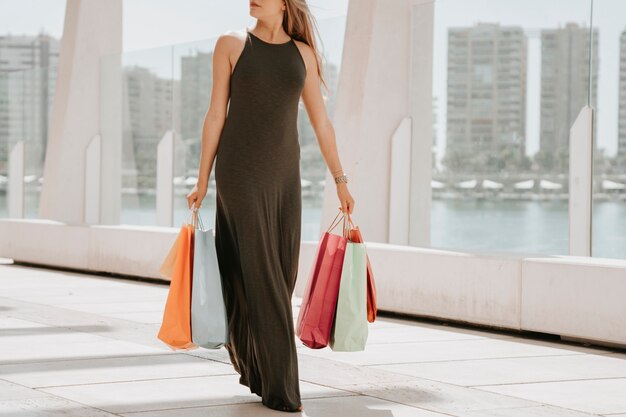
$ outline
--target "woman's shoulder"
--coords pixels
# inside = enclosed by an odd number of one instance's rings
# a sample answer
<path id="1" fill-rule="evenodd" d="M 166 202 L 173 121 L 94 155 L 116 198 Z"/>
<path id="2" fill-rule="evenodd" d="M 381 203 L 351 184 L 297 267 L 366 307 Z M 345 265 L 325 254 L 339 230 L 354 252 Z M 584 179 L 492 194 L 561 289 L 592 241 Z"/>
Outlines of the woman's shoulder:
<path id="1" fill-rule="evenodd" d="M 298 40 L 294 38 L 294 42 L 298 48 L 301 54 L 306 67 L 308 68 L 311 63 L 315 62 L 316 58 L 313 49 L 310 45 L 303 41 Z"/>
<path id="2" fill-rule="evenodd" d="M 222 33 L 218 36 L 215 47 L 216 48 L 223 46 L 227 48 L 235 48 L 239 45 L 243 44 L 246 38 L 247 33 L 246 28 L 244 28 L 237 30 L 229 30 Z"/>

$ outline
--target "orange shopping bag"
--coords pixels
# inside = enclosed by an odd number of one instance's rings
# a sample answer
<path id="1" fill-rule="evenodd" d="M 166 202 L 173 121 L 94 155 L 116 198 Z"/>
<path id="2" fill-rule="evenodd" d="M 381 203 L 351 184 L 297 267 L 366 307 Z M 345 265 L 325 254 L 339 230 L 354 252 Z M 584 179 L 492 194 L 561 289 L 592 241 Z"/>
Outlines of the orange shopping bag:
<path id="1" fill-rule="evenodd" d="M 376 288 L 371 265 L 369 259 L 366 254 L 367 276 L 367 316 L 368 322 L 374 322 L 376 318 L 377 314 Z M 349 232 L 351 241 L 355 242 L 364 243 L 364 241 L 359 228 L 353 224 L 350 214 L 348 212 L 348 220 L 351 227 Z"/>
<path id="2" fill-rule="evenodd" d="M 182 241 L 183 233 L 179 233 L 175 242 L 171 247 L 159 270 L 160 274 L 165 278 L 172 278 L 179 246 L 181 241 Z"/>
<path id="3" fill-rule="evenodd" d="M 166 302 L 161 326 L 157 337 L 173 350 L 193 350 L 199 346 L 191 341 L 191 290 L 193 267 L 193 247 L 196 215 L 194 206 L 192 213 L 194 220 L 191 224 L 186 220 L 181 228 L 175 246 L 175 258 L 168 295 Z"/>

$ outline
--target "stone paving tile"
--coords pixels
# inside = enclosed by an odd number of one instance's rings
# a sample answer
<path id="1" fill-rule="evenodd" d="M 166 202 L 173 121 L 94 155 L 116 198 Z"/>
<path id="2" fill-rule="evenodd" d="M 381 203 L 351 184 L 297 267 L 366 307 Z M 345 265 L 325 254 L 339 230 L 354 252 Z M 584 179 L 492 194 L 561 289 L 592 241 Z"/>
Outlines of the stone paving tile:
<path id="1" fill-rule="evenodd" d="M 0 296 L 0 305 L 11 309 L 10 316 L 46 325 L 65 328 L 71 330 L 86 332 L 111 339 L 127 342 L 135 342 L 144 346 L 154 348 L 162 352 L 172 351 L 156 337 L 159 328 L 159 324 L 147 324 L 89 313 L 82 312 L 80 313 L 64 307 L 17 300 Z"/>
<path id="2" fill-rule="evenodd" d="M 473 340 L 484 339 L 484 335 L 475 335 L 465 334 L 413 326 L 399 327 L 374 327 L 370 325 L 367 341 L 368 345 L 377 344 L 417 343 L 415 342 L 438 341 Z"/>
<path id="3" fill-rule="evenodd" d="M 354 366 L 341 362 L 301 355 L 300 361 L 301 379 L 342 389 L 364 395 L 371 396 L 456 416 L 535 416 L 540 417 L 549 416 L 579 417 L 593 415 L 554 406 L 549 406 L 537 402 L 525 401 L 506 395 L 485 396 L 469 387 L 465 387 L 433 381 L 417 376 L 403 375 L 393 372 L 389 372 L 373 367 Z"/>
<path id="4" fill-rule="evenodd" d="M 450 416 L 447 414 L 443 414 L 365 396 L 355 396 L 351 397 L 342 397 L 315 399 L 303 399 L 304 413 L 286 414 L 307 417 L 435 417 Z M 281 412 L 270 410 L 258 403 L 247 403 L 235 405 L 193 408 L 133 413 L 123 413 L 122 416 L 129 417 L 177 417 L 183 415 L 187 417 L 273 417 L 287 415 Z"/>
<path id="5" fill-rule="evenodd" d="M 131 416 L 253 416 L 286 415 L 260 406 L 260 398 L 238 383 L 226 350 L 199 349 L 175 353 L 156 338 L 167 293 L 168 286 L 91 275 L 18 266 L 0 266 L 0 417 L 51 416 L 110 416 L 106 412 Z M 626 392 L 626 353 L 605 349 L 545 340 L 537 340 L 485 329 L 381 317 L 369 326 L 370 338 L 365 352 L 347 353 L 308 349 L 297 340 L 302 394 L 307 416 L 359 417 L 428 416 L 506 417 L 517 416 L 542 417 L 581 417 L 601 413 L 626 416 L 619 393 Z M 295 322 L 301 300 L 293 298 Z M 585 409 L 578 402 L 589 404 Z"/>
<path id="6" fill-rule="evenodd" d="M 311 355 L 322 357 L 357 365 L 367 365 L 406 364 L 418 362 L 484 359 L 493 358 L 568 355 L 580 356 L 585 352 L 594 352 L 594 349 L 545 346 L 541 342 L 497 339 L 469 339 L 467 340 L 423 342 L 417 343 L 379 344 L 368 345 L 364 351 L 358 352 L 332 352 L 329 348 L 306 351 Z"/>
<path id="7" fill-rule="evenodd" d="M 513 408 L 507 408 L 486 410 L 482 410 L 471 412 L 464 412 L 458 413 L 457 417 L 584 417 L 597 416 L 597 414 L 591 414 L 545 405 L 541 405 L 539 406 Z"/>
<path id="8" fill-rule="evenodd" d="M 0 417 L 74 417 L 78 416 L 83 417 L 114 417 L 116 415 L 71 401 L 63 398 L 47 395 L 48 396 L 18 400 L 0 401 Z"/>
<path id="9" fill-rule="evenodd" d="M 536 406 L 540 406 L 542 403 L 483 391 L 472 388 L 461 387 L 449 384 L 417 378 L 411 380 L 405 382 L 383 383 L 373 383 L 365 382 L 360 384 L 340 386 L 341 388 L 361 395 L 365 395 L 394 402 L 425 409 L 432 411 L 456 416 L 464 412 L 486 410 L 500 408 L 514 408 Z"/>
<path id="10" fill-rule="evenodd" d="M 17 331 L 23 332 L 23 335 L 27 335 L 29 332 L 33 334 L 38 335 L 40 330 L 45 326 L 40 323 L 34 322 L 13 317 L 4 314 L 0 316 L 0 327 L 3 331 L 0 337 L 5 338 L 12 335 L 18 335 Z M 46 326 L 52 329 L 54 329 L 53 326 Z"/>
<path id="11" fill-rule="evenodd" d="M 20 300 L 29 302 L 61 307 L 71 307 L 71 305 L 75 303 L 79 304 L 90 303 L 94 304 L 101 303 L 110 303 L 119 300 L 119 302 L 150 302 L 161 303 L 161 305 L 165 305 L 165 298 L 161 296 L 149 295 L 142 295 L 118 296 L 111 294 L 107 297 L 102 296 L 97 294 L 97 291 L 93 291 L 93 295 L 88 296 L 78 295 L 49 296 L 17 297 L 10 297 L 16 300 Z"/>
<path id="12" fill-rule="evenodd" d="M 374 366 L 373 368 L 465 386 L 472 386 L 536 382 L 545 382 L 561 380 L 626 377 L 626 360 L 603 355 L 589 354 L 573 355 L 509 358 L 427 362 L 407 364 Z"/>
<path id="13" fill-rule="evenodd" d="M 110 313 L 103 313 L 104 316 L 125 320 L 142 323 L 149 324 L 155 324 L 159 325 L 162 321 L 163 315 L 163 311 L 144 311 L 142 312 L 132 312 Z"/>
<path id="14" fill-rule="evenodd" d="M 46 388 L 39 390 L 114 413 L 120 413 L 136 411 L 146 411 L 172 408 L 231 404 L 245 402 L 259 402 L 261 397 L 251 394 L 248 388 L 238 383 L 238 375 L 176 378 L 127 382 L 80 385 Z M 302 398 L 313 398 L 355 395 L 352 393 L 333 388 L 305 382 L 300 382 Z"/>
<path id="15" fill-rule="evenodd" d="M 351 386 L 365 382 L 376 383 L 387 383 L 411 381 L 416 377 L 373 368 L 372 367 L 356 366 L 340 362 L 308 355 L 302 352 L 299 356 L 299 372 L 301 380 L 334 387 L 338 387 Z"/>
<path id="16" fill-rule="evenodd" d="M 220 362 L 228 365 L 232 367 L 230 360 L 229 355 L 225 348 L 217 349 L 207 349 L 200 348 L 188 351 L 183 354 L 201 358 L 208 359 L 214 361 Z"/>
<path id="17" fill-rule="evenodd" d="M 0 401 L 15 400 L 19 400 L 47 396 L 47 394 L 42 393 L 38 391 L 22 385 L 11 382 L 6 380 L 0 379 Z"/>
<path id="18" fill-rule="evenodd" d="M 35 342 L 20 346 L 10 345 L 0 345 L 0 366 L 28 362 L 38 362 L 61 361 L 75 359 L 84 359 L 91 358 L 96 359 L 104 357 L 138 355 L 152 355 L 158 353 L 163 353 L 163 350 L 131 342 L 101 338 L 101 340 L 96 341 L 56 344 L 43 345 Z"/>
<path id="19" fill-rule="evenodd" d="M 236 374 L 231 365 L 180 353 L 178 354 L 162 354 L 121 357 L 108 357 L 92 359 L 68 360 L 19 364 L 0 366 L 0 375 L 3 379 L 33 388 L 110 382 L 133 381 L 140 379 L 145 380 L 168 378 Z"/>
<path id="20" fill-rule="evenodd" d="M 164 304 L 164 300 L 159 300 L 157 301 L 120 301 L 96 303 L 74 303 L 70 306 L 71 310 L 95 314 L 108 314 L 131 313 L 138 313 L 159 311 L 162 316 Z"/>
<path id="21" fill-rule="evenodd" d="M 383 314 L 378 316 L 377 320 L 373 323 L 369 323 L 369 330 L 386 329 L 403 329 L 409 332 L 414 331 L 423 332 L 426 339 L 420 339 L 420 341 L 437 340 L 448 340 L 478 338 L 503 339 L 514 337 L 509 333 L 485 327 L 470 328 L 459 324 L 433 320 L 426 320 L 420 321 L 403 319 L 393 316 L 388 317 Z"/>
<path id="22" fill-rule="evenodd" d="M 11 317 L 0 317 L 0 325 L 4 329 L 0 335 L 0 366 L 26 362 L 44 362 L 56 360 L 105 357 L 115 355 L 122 356 L 160 353 L 164 353 L 164 348 L 155 343 L 151 347 L 146 343 L 134 343 L 121 338 L 117 339 L 103 336 L 113 334 L 114 325 L 106 325 L 100 316 L 85 317 L 60 308 L 33 304 L 0 297 L 0 305 L 11 308 Z M 133 326 L 127 326 L 123 333 L 132 333 Z M 21 302 L 26 304 L 20 307 Z"/>
<path id="23" fill-rule="evenodd" d="M 517 384 L 482 386 L 476 389 L 515 397 L 585 412 L 598 414 L 619 413 L 626 413 L 626 378 L 607 378 L 605 379 L 597 379 Z"/>
<path id="24" fill-rule="evenodd" d="M 0 285 L 3 289 L 2 292 L 3 296 L 26 301 L 30 298 L 37 298 L 48 297 L 52 299 L 59 297 L 72 297 L 70 296 L 82 297 L 101 296 L 102 300 L 111 299 L 122 299 L 140 296 L 145 296 L 161 298 L 162 292 L 157 286 L 142 284 L 129 287 L 123 284 L 115 283 L 113 279 L 92 278 L 88 276 L 85 276 L 59 282 L 55 277 L 51 277 L 44 279 L 25 280 L 18 281 L 20 285 L 16 285 L 14 281 L 9 285 L 5 285 L 5 281 L 9 278 L 0 278 Z"/>
<path id="25" fill-rule="evenodd" d="M 4 352 L 14 350 L 18 350 L 22 347 L 34 344 L 56 345 L 60 345 L 87 342 L 99 342 L 104 341 L 102 337 L 88 332 L 96 329 L 92 327 L 83 330 L 88 331 L 76 331 L 72 329 L 33 322 L 29 320 L 23 320 L 9 317 L 7 318 L 0 318 L 0 326 L 3 330 L 0 336 L 0 356 Z"/>

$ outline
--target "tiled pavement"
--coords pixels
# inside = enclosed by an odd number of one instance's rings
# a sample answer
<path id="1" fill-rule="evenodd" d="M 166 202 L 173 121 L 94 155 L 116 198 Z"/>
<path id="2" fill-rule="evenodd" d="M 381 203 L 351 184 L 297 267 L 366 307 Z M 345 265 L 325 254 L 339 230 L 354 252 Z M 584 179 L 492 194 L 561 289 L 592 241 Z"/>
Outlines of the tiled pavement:
<path id="1" fill-rule="evenodd" d="M 260 399 L 238 383 L 225 350 L 198 349 L 190 352 L 173 352 L 156 338 L 168 286 L 98 276 L 4 264 L 0 266 L 0 417 L 51 416 L 190 416 L 235 416 L 239 417 L 293 415 L 268 410 L 260 404 Z M 346 353 L 309 349 L 298 343 L 301 387 L 306 416 L 320 417 L 499 416 L 626 416 L 626 352 L 517 336 L 512 334 L 380 317 L 370 328 L 368 346 L 364 352 Z M 295 316 L 299 300 L 294 300 Z"/>

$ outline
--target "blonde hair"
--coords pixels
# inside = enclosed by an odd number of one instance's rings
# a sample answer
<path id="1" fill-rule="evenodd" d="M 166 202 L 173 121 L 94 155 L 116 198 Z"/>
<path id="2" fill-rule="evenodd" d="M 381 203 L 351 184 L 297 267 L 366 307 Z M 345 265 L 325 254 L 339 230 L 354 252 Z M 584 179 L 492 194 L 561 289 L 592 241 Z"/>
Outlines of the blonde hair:
<path id="1" fill-rule="evenodd" d="M 284 0 L 286 5 L 283 21 L 283 27 L 287 34 L 296 40 L 302 41 L 310 46 L 313 50 L 316 58 L 316 62 L 321 81 L 325 88 L 327 93 L 329 92 L 323 73 L 323 61 L 325 61 L 324 55 L 320 53 L 313 30 L 319 35 L 319 32 L 314 18 L 308 6 L 306 0 Z"/>

